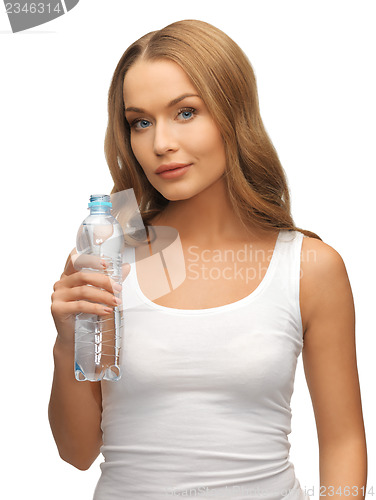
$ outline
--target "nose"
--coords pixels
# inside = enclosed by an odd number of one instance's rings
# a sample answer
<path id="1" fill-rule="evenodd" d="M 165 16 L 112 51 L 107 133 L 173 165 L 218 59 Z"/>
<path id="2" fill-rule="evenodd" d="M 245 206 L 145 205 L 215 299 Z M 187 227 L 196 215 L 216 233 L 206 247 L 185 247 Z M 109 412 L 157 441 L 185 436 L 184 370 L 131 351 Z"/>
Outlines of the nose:
<path id="1" fill-rule="evenodd" d="M 154 130 L 154 152 L 157 156 L 161 156 L 166 153 L 170 151 L 176 151 L 178 148 L 177 138 L 175 137 L 171 128 L 168 123 L 159 122 L 155 125 Z"/>

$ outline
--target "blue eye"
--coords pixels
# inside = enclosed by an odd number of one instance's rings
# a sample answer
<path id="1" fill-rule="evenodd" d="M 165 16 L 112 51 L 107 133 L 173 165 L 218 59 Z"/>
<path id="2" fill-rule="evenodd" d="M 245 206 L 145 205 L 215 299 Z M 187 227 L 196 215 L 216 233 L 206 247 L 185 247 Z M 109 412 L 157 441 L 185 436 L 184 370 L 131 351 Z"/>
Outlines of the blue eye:
<path id="1" fill-rule="evenodd" d="M 195 114 L 196 110 L 193 108 L 185 108 L 180 110 L 179 109 L 178 115 L 182 116 L 182 121 L 187 121 L 191 119 L 192 119 Z"/>
<path id="2" fill-rule="evenodd" d="M 137 130 L 142 129 L 147 129 L 150 124 L 151 123 L 147 120 L 143 119 L 138 119 L 131 123 L 131 127 L 137 129 Z"/>
<path id="3" fill-rule="evenodd" d="M 178 121 L 189 121 L 193 119 L 197 112 L 195 108 L 182 108 L 177 112 Z M 133 129 L 138 131 L 143 130 L 144 130 L 150 127 L 151 123 L 149 120 L 139 118 L 139 119 L 134 120 L 130 125 Z"/>

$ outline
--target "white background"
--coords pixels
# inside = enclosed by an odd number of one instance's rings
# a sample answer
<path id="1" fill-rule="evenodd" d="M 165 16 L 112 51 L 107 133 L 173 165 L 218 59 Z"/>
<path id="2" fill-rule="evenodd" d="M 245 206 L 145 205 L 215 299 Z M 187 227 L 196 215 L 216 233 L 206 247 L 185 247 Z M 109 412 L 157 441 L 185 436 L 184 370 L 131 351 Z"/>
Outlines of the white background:
<path id="1" fill-rule="evenodd" d="M 88 196 L 94 192 L 110 192 L 113 184 L 104 158 L 103 143 L 107 117 L 107 93 L 115 66 L 125 49 L 141 35 L 181 19 L 194 18 L 210 22 L 230 35 L 248 55 L 256 74 L 263 120 L 287 174 L 291 191 L 293 215 L 297 225 L 315 232 L 340 253 L 345 262 L 352 286 L 357 314 L 357 353 L 368 445 L 369 468 L 368 487 L 375 486 L 375 407 L 373 397 L 375 378 L 374 268 L 375 236 L 374 198 L 376 89 L 375 64 L 376 33 L 374 28 L 375 8 L 373 1 L 274 1 L 266 0 L 219 2 L 190 1 L 186 2 L 168 1 L 82 0 L 72 11 L 58 19 L 25 32 L 13 34 L 4 10 L 0 5 L 0 90 L 2 233 L 1 257 L 2 299 L 2 410 L 1 415 L 2 475 L 1 488 L 14 492 L 6 498 L 18 499 L 91 500 L 100 472 L 101 455 L 88 471 L 81 472 L 60 459 L 49 427 L 47 411 L 53 371 L 52 349 L 56 333 L 49 309 L 53 283 L 59 279 L 68 254 L 75 244 L 75 235 L 79 225 L 86 216 Z M 311 402 L 299 357 L 292 407 L 293 413 L 290 456 L 303 489 L 315 487 L 313 496 L 318 499 L 319 474 L 317 437 Z"/>

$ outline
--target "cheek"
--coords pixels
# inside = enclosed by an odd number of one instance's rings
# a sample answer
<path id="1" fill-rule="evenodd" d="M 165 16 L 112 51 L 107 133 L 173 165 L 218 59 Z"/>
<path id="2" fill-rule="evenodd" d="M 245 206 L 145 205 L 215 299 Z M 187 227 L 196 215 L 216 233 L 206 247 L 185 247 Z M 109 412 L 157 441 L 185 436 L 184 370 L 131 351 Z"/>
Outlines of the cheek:
<path id="1" fill-rule="evenodd" d="M 220 170 L 225 168 L 226 158 L 224 145 L 222 137 L 218 129 L 210 125 L 202 128 L 197 135 L 196 141 L 194 142 L 194 146 L 196 151 L 199 156 L 208 160 L 212 160 L 215 164 L 216 168 Z"/>
<path id="2" fill-rule="evenodd" d="M 130 138 L 130 143 L 132 151 L 138 162 L 142 167 L 145 163 L 146 158 L 147 159 L 149 150 L 146 144 L 145 145 L 145 140 L 141 137 L 131 133 Z"/>
<path id="3" fill-rule="evenodd" d="M 130 138 L 130 142 L 131 148 L 133 152 L 133 153 L 137 158 L 138 156 L 138 152 L 140 148 L 138 147 L 138 143 L 137 139 L 134 138 L 134 135 L 131 131 Z"/>

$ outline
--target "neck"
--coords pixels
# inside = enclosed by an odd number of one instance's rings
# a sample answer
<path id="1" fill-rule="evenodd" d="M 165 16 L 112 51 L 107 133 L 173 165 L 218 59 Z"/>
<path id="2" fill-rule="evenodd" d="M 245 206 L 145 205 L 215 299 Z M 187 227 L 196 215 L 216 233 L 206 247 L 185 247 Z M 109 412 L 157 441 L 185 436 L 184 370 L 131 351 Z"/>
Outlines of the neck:
<path id="1" fill-rule="evenodd" d="M 195 242 L 196 244 L 208 246 L 217 246 L 229 242 L 241 242 L 248 238 L 257 238 L 260 234 L 260 230 L 250 228 L 248 233 L 234 212 L 229 198 L 226 185 L 224 179 L 221 179 L 211 186 L 197 195 L 185 200 L 171 201 L 159 216 L 153 220 L 153 225 L 164 225 L 174 227 L 179 233 L 181 240 Z"/>

